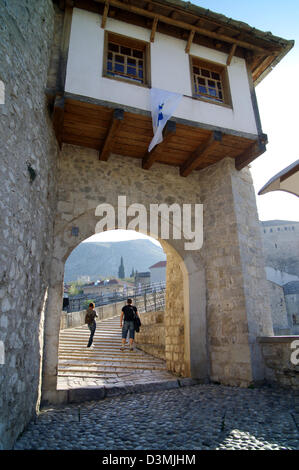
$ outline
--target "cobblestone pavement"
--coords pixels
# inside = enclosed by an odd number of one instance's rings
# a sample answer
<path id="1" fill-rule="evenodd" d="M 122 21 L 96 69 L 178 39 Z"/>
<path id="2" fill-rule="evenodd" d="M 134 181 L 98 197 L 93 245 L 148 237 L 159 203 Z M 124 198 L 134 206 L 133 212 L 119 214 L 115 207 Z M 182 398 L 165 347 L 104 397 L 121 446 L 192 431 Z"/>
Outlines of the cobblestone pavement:
<path id="1" fill-rule="evenodd" d="M 250 449 L 273 450 L 286 449 L 299 450 L 299 422 L 294 393 L 284 390 L 265 387 L 250 389 L 246 389 L 210 384 L 189 386 L 168 390 L 124 395 L 80 404 L 43 409 L 36 421 L 31 423 L 16 443 L 14 449 L 57 449 L 149 450 Z"/>

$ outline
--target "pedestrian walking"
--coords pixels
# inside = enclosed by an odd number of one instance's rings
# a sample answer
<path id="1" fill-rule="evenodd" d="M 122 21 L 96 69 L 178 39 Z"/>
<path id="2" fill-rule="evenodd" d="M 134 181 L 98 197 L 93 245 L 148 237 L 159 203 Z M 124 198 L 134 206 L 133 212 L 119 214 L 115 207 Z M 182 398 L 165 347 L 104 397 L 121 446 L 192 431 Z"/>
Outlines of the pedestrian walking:
<path id="1" fill-rule="evenodd" d="M 93 344 L 93 338 L 95 333 L 96 327 L 96 323 L 95 318 L 98 317 L 98 316 L 95 310 L 95 304 L 91 302 L 86 312 L 85 319 L 85 323 L 87 324 L 90 331 L 90 335 L 88 343 L 87 348 L 93 347 L 92 342 Z"/>
<path id="2" fill-rule="evenodd" d="M 122 329 L 122 343 L 121 350 L 124 350 L 126 342 L 127 335 L 129 331 L 129 341 L 130 351 L 134 350 L 135 326 L 135 317 L 140 318 L 137 310 L 136 306 L 132 305 L 132 299 L 127 299 L 127 304 L 122 309 L 120 320 L 120 326 Z"/>

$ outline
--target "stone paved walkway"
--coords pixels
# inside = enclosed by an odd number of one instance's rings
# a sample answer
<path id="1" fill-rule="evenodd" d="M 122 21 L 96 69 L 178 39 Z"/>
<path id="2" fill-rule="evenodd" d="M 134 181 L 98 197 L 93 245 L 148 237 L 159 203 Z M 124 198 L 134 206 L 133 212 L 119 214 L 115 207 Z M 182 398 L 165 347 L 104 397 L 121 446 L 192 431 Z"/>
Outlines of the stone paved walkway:
<path id="1" fill-rule="evenodd" d="M 92 349 L 86 348 L 90 333 L 86 325 L 80 327 L 62 330 L 60 334 L 59 351 L 58 380 L 57 390 L 71 390 L 74 397 L 76 389 L 78 391 L 77 395 L 83 396 L 83 389 L 104 389 L 105 395 L 114 394 L 118 391 L 144 385 L 164 383 L 171 381 L 177 381 L 177 377 L 167 371 L 165 361 L 149 355 L 137 349 L 130 353 L 127 343 L 125 350 L 121 351 L 121 339 L 120 316 L 98 322 Z M 81 394 L 78 389 L 81 389 Z"/>
<path id="2" fill-rule="evenodd" d="M 36 422 L 31 423 L 15 445 L 15 449 L 62 449 L 147 450 L 153 449 L 158 450 L 245 449 L 299 449 L 299 416 L 296 412 L 295 395 L 289 391 L 267 388 L 245 389 L 215 385 L 194 385 L 156 392 L 139 393 L 108 398 L 104 400 L 43 409 Z"/>

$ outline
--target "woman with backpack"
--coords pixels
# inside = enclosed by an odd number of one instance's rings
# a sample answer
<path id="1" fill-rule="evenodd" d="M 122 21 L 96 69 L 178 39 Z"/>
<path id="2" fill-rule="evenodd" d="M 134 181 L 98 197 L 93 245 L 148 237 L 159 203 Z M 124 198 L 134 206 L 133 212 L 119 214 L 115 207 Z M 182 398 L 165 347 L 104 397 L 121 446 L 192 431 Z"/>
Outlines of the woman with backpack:
<path id="1" fill-rule="evenodd" d="M 89 348 L 92 346 L 94 334 L 95 334 L 96 327 L 96 323 L 95 318 L 98 317 L 98 316 L 95 310 L 95 304 L 91 302 L 86 312 L 85 321 L 86 325 L 87 324 L 90 331 L 90 336 L 87 348 Z"/>

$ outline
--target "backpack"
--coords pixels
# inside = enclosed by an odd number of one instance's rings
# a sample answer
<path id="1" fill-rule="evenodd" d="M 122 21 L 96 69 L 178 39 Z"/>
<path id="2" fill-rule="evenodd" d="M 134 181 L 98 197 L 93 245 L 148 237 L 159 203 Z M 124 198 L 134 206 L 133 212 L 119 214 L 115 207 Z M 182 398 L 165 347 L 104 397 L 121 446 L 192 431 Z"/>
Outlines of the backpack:
<path id="1" fill-rule="evenodd" d="M 86 315 L 85 316 L 85 324 L 90 324 L 92 323 L 94 318 L 92 314 L 94 312 L 92 311 L 87 311 Z"/>
<path id="2" fill-rule="evenodd" d="M 141 323 L 140 319 L 136 314 L 134 322 L 134 328 L 137 333 L 140 331 Z"/>
<path id="3" fill-rule="evenodd" d="M 132 306 L 128 305 L 126 306 L 130 308 L 130 313 L 129 311 L 126 315 L 126 320 L 129 321 L 134 321 L 136 317 L 135 311 Z"/>

